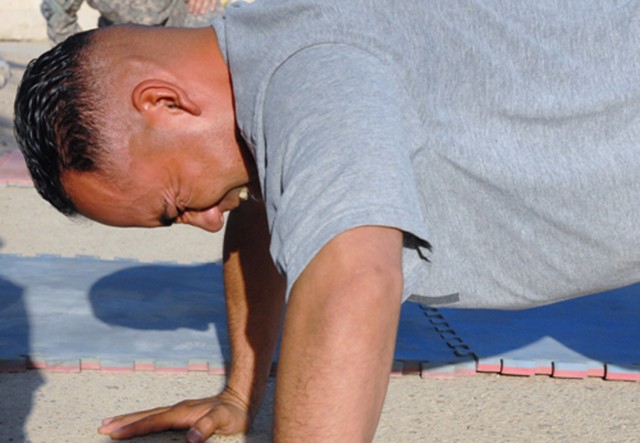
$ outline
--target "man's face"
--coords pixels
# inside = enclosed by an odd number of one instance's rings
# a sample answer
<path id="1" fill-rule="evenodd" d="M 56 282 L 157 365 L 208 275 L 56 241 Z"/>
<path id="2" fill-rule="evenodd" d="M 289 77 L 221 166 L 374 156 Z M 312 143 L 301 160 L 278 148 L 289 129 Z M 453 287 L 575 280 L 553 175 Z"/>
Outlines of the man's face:
<path id="1" fill-rule="evenodd" d="M 103 173 L 66 172 L 63 177 L 63 185 L 80 214 L 107 225 L 147 227 L 165 226 L 174 223 L 186 223 L 211 231 L 219 231 L 224 225 L 223 213 L 240 205 L 238 195 L 249 181 L 247 167 L 237 140 L 233 97 L 228 69 L 215 41 L 215 33 L 205 29 L 195 37 L 193 51 L 167 52 L 167 45 L 175 45 L 173 38 L 188 40 L 193 33 L 185 34 L 179 30 L 137 29 L 115 26 L 101 33 L 94 44 L 95 56 L 89 63 L 108 87 L 98 88 L 94 105 L 103 117 L 100 123 L 101 138 L 109 141 L 109 161 Z"/>
<path id="2" fill-rule="evenodd" d="M 165 148 L 149 148 L 139 145 L 129 149 L 128 158 L 116 161 L 116 171 L 108 176 L 101 173 L 83 173 L 73 172 L 65 174 L 63 182 L 65 189 L 81 214 L 100 223 L 115 226 L 157 227 L 180 223 L 188 224 L 213 232 L 221 230 L 224 223 L 223 214 L 242 203 L 238 195 L 249 179 L 239 149 L 232 150 L 200 149 L 184 146 Z"/>

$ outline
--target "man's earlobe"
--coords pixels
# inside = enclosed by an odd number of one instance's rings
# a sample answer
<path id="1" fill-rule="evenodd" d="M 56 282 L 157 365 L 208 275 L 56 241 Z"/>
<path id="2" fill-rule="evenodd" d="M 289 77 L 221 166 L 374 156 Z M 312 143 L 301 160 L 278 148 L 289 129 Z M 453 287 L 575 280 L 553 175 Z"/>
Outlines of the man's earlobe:
<path id="1" fill-rule="evenodd" d="M 149 79 L 141 82 L 134 88 L 131 99 L 134 107 L 142 114 L 146 114 L 168 109 L 172 110 L 177 109 L 187 112 L 196 116 L 200 115 L 202 111 L 198 105 L 190 99 L 186 91 L 174 83 L 162 80 L 154 79 Z"/>

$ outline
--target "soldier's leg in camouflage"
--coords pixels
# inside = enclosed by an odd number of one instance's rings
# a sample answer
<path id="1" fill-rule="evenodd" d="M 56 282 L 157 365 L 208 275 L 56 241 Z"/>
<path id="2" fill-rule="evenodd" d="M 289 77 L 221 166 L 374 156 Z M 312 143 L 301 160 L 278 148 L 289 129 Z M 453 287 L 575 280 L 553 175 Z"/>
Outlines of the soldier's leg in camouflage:
<path id="1" fill-rule="evenodd" d="M 47 23 L 47 31 L 49 39 L 53 44 L 57 44 L 63 41 L 69 36 L 81 31 L 81 29 L 77 22 L 77 12 L 84 0 L 42 0 L 40 8 L 41 12 Z"/>
<path id="2" fill-rule="evenodd" d="M 100 27 L 109 26 L 113 24 L 133 23 L 145 25 L 163 25 L 169 16 L 170 12 L 170 8 L 174 0 L 87 0 L 90 5 L 101 13 Z"/>
<path id="3" fill-rule="evenodd" d="M 0 59 L 0 88 L 4 87 L 8 82 L 10 78 L 11 74 L 10 67 L 8 63 L 1 56 Z"/>

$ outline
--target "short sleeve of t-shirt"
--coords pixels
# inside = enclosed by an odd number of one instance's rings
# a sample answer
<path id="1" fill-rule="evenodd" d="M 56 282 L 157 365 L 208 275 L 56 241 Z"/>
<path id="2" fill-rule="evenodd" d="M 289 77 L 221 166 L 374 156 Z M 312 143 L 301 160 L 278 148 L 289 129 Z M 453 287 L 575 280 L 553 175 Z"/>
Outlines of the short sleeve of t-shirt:
<path id="1" fill-rule="evenodd" d="M 267 89 L 263 111 L 263 142 L 256 151 L 272 235 L 271 252 L 277 266 L 288 277 L 287 295 L 300 274 L 320 249 L 335 236 L 351 228 L 367 225 L 388 226 L 405 231 L 405 255 L 423 255 L 427 246 L 427 234 L 411 165 L 410 150 L 405 139 L 407 135 L 398 99 L 399 83 L 391 68 L 366 51 L 346 44 L 322 44 L 299 51 L 287 59 L 274 73 Z"/>

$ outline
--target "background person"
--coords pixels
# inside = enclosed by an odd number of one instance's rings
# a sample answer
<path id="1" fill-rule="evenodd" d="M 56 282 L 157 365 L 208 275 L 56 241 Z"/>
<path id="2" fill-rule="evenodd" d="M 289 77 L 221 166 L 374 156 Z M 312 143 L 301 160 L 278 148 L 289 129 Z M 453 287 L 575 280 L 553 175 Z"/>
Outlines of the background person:
<path id="1" fill-rule="evenodd" d="M 214 16 L 221 13 L 223 4 L 217 0 L 86 0 L 89 6 L 99 11 L 98 27 L 102 27 L 117 24 L 132 23 L 157 26 L 180 26 L 190 27 L 207 25 Z M 41 4 L 41 12 L 47 22 L 47 31 L 50 41 L 54 44 L 60 43 L 71 35 L 81 31 L 78 21 L 77 14 L 85 0 L 43 0 Z"/>

